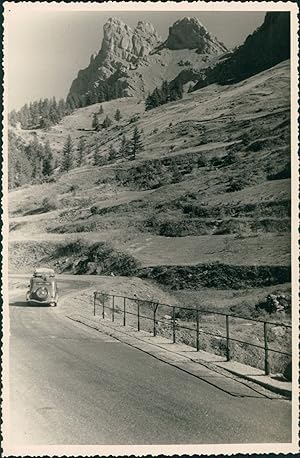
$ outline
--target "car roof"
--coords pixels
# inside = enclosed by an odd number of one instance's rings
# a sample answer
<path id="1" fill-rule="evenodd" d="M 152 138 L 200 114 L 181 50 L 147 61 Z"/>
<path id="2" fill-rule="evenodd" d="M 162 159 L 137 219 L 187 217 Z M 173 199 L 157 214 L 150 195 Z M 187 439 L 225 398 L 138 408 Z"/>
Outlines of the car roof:
<path id="1" fill-rule="evenodd" d="M 55 274 L 54 270 L 50 268 L 37 268 L 34 270 L 34 274 L 35 276 L 42 275 L 54 276 Z"/>

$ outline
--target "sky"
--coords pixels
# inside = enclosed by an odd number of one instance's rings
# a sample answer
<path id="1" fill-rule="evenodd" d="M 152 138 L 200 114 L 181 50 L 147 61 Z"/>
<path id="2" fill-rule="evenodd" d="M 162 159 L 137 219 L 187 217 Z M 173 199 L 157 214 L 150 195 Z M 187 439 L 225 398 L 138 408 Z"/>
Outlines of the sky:
<path id="1" fill-rule="evenodd" d="M 229 48 L 241 44 L 249 34 L 262 24 L 265 13 L 261 11 L 242 12 L 198 11 L 139 11 L 78 11 L 8 10 L 6 14 L 5 35 L 5 43 L 4 50 L 7 63 L 5 73 L 9 109 L 18 109 L 26 103 L 48 97 L 65 98 L 73 80 L 77 75 L 78 71 L 88 65 L 91 54 L 98 52 L 101 46 L 103 34 L 103 26 L 109 17 L 118 17 L 134 29 L 139 20 L 144 20 L 152 23 L 162 38 L 166 38 L 168 34 L 168 28 L 177 20 L 185 16 L 191 16 L 198 17 L 208 30 Z"/>

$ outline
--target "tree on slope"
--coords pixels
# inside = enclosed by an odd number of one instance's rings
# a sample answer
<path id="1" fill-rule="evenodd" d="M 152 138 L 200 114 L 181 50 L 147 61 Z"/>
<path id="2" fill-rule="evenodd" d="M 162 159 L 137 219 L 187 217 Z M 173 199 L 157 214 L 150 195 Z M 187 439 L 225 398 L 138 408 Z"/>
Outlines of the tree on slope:
<path id="1" fill-rule="evenodd" d="M 131 146 L 130 156 L 130 160 L 135 160 L 136 158 L 136 154 L 144 149 L 143 147 L 143 143 L 141 137 L 141 135 L 139 131 L 137 125 L 134 130 L 130 146 Z"/>
<path id="2" fill-rule="evenodd" d="M 102 124 L 103 129 L 104 128 L 107 128 L 111 126 L 112 122 L 112 121 L 109 117 L 108 115 L 107 115 Z"/>
<path id="3" fill-rule="evenodd" d="M 99 146 L 97 145 L 96 144 L 93 153 L 93 165 L 97 166 L 101 166 L 103 163 L 103 159 L 101 155 L 100 154 Z"/>
<path id="4" fill-rule="evenodd" d="M 114 118 L 115 116 L 115 119 L 117 122 L 121 120 L 122 117 L 119 109 L 117 109 Z"/>
<path id="5" fill-rule="evenodd" d="M 63 155 L 61 165 L 61 170 L 64 171 L 68 171 L 72 168 L 73 164 L 73 145 L 72 140 L 70 135 L 68 135 L 68 137 L 64 145 L 63 150 Z"/>
<path id="6" fill-rule="evenodd" d="M 117 152 L 115 148 L 114 148 L 112 144 L 110 144 L 109 148 L 109 152 L 108 159 L 112 161 L 116 159 L 117 157 Z"/>
<path id="7" fill-rule="evenodd" d="M 44 148 L 44 154 L 43 163 L 42 172 L 44 176 L 49 176 L 52 174 L 53 170 L 53 154 L 50 145 L 49 140 L 47 140 L 47 141 Z"/>
<path id="8" fill-rule="evenodd" d="M 128 156 L 130 152 L 130 143 L 127 139 L 124 133 L 121 140 L 121 142 L 119 150 L 119 155 L 124 158 Z"/>

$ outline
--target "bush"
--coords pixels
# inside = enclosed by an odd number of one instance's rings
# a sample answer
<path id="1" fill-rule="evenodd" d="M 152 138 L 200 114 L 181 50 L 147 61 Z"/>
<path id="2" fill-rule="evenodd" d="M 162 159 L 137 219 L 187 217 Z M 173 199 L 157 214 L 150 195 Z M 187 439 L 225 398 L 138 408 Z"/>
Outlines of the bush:
<path id="1" fill-rule="evenodd" d="M 71 191 L 74 195 L 79 189 L 79 185 L 75 184 L 74 184 L 70 186 L 69 191 L 70 193 Z"/>
<path id="2" fill-rule="evenodd" d="M 210 165 L 214 167 L 216 167 L 222 165 L 222 159 L 217 156 L 213 156 L 210 161 Z"/>
<path id="3" fill-rule="evenodd" d="M 107 115 L 102 124 L 103 129 L 104 128 L 107 128 L 111 126 L 112 122 L 112 121 L 109 117 L 108 115 Z"/>
<path id="4" fill-rule="evenodd" d="M 288 294 L 284 294 L 278 293 L 276 294 L 269 294 L 265 299 L 265 300 L 256 305 L 256 309 L 259 310 L 261 309 L 266 311 L 267 313 L 271 314 L 280 311 L 290 312 L 291 308 L 291 296 Z"/>
<path id="5" fill-rule="evenodd" d="M 207 160 L 203 154 L 202 153 L 199 157 L 197 162 L 198 168 L 202 167 L 206 167 L 207 165 Z"/>
<path id="6" fill-rule="evenodd" d="M 129 119 L 129 123 L 133 123 L 137 122 L 140 118 L 140 116 L 136 115 L 134 116 L 133 116 Z"/>
<path id="7" fill-rule="evenodd" d="M 238 178 L 231 177 L 229 180 L 229 184 L 226 190 L 226 192 L 234 192 L 239 191 L 243 189 L 247 186 L 249 185 L 249 181 L 245 178 L 240 177 Z"/>
<path id="8" fill-rule="evenodd" d="M 53 195 L 54 196 L 45 197 L 42 202 L 42 207 L 45 212 L 51 211 L 52 210 L 56 210 L 58 207 L 58 201 L 57 196 Z"/>
<path id="9" fill-rule="evenodd" d="M 99 242 L 92 245 L 87 245 L 85 241 L 80 239 L 58 247 L 56 251 L 56 257 L 69 257 L 67 268 L 72 270 L 73 273 L 78 274 L 96 274 L 109 275 L 112 273 L 115 275 L 128 276 L 135 275 L 139 267 L 139 264 L 137 260 L 129 254 L 120 252 L 116 250 L 107 242 Z"/>

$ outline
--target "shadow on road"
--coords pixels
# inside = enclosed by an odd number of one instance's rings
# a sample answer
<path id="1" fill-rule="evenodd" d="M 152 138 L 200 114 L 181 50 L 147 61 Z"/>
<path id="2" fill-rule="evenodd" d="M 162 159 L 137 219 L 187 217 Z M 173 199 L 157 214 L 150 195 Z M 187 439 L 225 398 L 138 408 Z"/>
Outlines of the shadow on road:
<path id="1" fill-rule="evenodd" d="M 10 307 L 20 307 L 29 308 L 27 307 L 41 308 L 39 307 L 45 308 L 45 307 L 49 308 L 51 307 L 47 304 L 37 304 L 29 303 L 25 301 L 17 301 L 9 304 Z"/>

